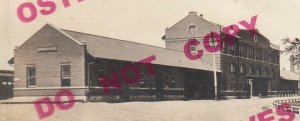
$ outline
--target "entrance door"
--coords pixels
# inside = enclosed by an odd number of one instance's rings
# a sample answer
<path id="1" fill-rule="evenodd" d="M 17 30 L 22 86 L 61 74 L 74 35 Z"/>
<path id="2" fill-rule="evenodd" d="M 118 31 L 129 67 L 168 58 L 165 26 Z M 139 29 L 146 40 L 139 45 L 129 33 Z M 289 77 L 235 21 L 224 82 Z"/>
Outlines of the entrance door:
<path id="1" fill-rule="evenodd" d="M 264 80 L 260 78 L 257 78 L 253 80 L 253 96 L 259 96 L 259 95 L 263 96 L 267 96 L 268 85 L 268 81 Z"/>
<path id="2" fill-rule="evenodd" d="M 14 97 L 13 96 L 13 83 L 9 81 L 0 81 L 0 99 L 5 99 Z"/>

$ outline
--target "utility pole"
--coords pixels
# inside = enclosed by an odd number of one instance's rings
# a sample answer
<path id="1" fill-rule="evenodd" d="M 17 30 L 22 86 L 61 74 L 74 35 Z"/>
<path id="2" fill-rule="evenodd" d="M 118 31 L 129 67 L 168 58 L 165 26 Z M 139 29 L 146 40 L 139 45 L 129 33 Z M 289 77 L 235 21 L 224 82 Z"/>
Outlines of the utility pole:
<path id="1" fill-rule="evenodd" d="M 219 99 L 217 97 L 217 80 L 216 65 L 216 61 L 215 52 L 213 52 L 213 65 L 214 79 L 214 85 L 215 99 L 215 100 Z M 214 45 L 213 49 L 214 50 L 216 46 L 215 45 L 216 45 L 214 37 L 213 32 L 211 32 L 211 36 L 213 45 Z"/>
<path id="2" fill-rule="evenodd" d="M 253 84 L 252 86 L 253 82 L 252 84 L 253 80 L 254 79 L 249 79 L 250 89 L 250 99 L 252 99 L 253 95 Z"/>
<path id="3" fill-rule="evenodd" d="M 214 77 L 214 86 L 215 96 L 215 100 L 217 100 L 217 77 L 216 68 L 216 64 L 215 53 L 213 53 L 213 63 Z"/>

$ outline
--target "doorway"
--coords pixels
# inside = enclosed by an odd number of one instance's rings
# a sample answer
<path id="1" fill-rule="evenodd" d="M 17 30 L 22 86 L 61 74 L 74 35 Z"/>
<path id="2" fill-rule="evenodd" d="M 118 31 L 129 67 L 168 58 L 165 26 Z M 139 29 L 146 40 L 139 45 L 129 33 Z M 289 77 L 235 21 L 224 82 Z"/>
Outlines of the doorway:
<path id="1" fill-rule="evenodd" d="M 253 96 L 267 96 L 268 88 L 268 81 L 267 81 L 262 78 L 255 78 L 252 83 L 253 85 Z"/>

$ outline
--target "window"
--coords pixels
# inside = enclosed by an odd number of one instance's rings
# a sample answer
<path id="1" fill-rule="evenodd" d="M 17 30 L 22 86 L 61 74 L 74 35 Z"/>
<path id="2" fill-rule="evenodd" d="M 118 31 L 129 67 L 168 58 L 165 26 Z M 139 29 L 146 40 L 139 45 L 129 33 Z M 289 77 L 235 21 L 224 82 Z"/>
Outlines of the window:
<path id="1" fill-rule="evenodd" d="M 192 54 L 193 55 L 197 55 L 198 52 L 197 47 L 198 46 L 192 45 L 190 46 L 190 50 Z"/>
<path id="2" fill-rule="evenodd" d="M 275 76 L 274 73 L 274 69 L 271 69 L 271 75 L 270 75 L 274 80 Z"/>
<path id="3" fill-rule="evenodd" d="M 256 71 L 256 75 L 262 75 L 261 70 L 261 68 L 259 66 Z"/>
<path id="4" fill-rule="evenodd" d="M 175 76 L 176 75 L 172 75 L 171 78 L 170 87 L 175 88 L 176 87 Z"/>
<path id="5" fill-rule="evenodd" d="M 232 55 L 234 55 L 234 49 L 235 45 L 229 45 L 229 53 Z"/>
<path id="6" fill-rule="evenodd" d="M 262 52 L 262 61 L 265 61 L 265 53 L 263 49 Z"/>
<path id="7" fill-rule="evenodd" d="M 239 81 L 238 85 L 239 83 L 238 87 L 240 91 L 244 91 L 245 89 L 246 81 L 246 77 L 245 76 L 241 76 L 239 80 Z"/>
<path id="8" fill-rule="evenodd" d="M 266 59 L 266 62 L 270 62 L 270 55 L 268 51 L 267 50 L 265 55 Z"/>
<path id="9" fill-rule="evenodd" d="M 175 88 L 176 86 L 175 77 L 176 76 L 172 74 L 172 75 L 167 74 L 166 76 L 165 83 L 165 88 Z"/>
<path id="10" fill-rule="evenodd" d="M 239 48 L 239 56 L 242 57 L 246 57 L 246 46 L 242 44 L 241 44 Z"/>
<path id="11" fill-rule="evenodd" d="M 234 91 L 236 90 L 236 83 L 237 85 L 236 80 L 236 76 L 235 75 L 231 75 L 230 81 L 228 89 Z"/>
<path id="12" fill-rule="evenodd" d="M 272 50 L 270 53 L 270 60 L 269 58 L 270 62 L 270 63 L 274 63 L 274 55 Z"/>
<path id="13" fill-rule="evenodd" d="M 269 71 L 267 67 L 266 66 L 264 73 L 265 71 L 265 76 L 269 76 Z"/>
<path id="14" fill-rule="evenodd" d="M 225 54 L 227 54 L 228 45 L 225 41 L 225 43 L 221 41 L 223 46 L 223 48 L 220 48 L 224 50 L 222 52 Z"/>
<path id="15" fill-rule="evenodd" d="M 258 60 L 262 61 L 262 51 L 259 49 L 257 49 L 256 52 L 256 60 Z"/>
<path id="16" fill-rule="evenodd" d="M 177 84 L 176 86 L 176 80 L 175 73 L 176 75 L 176 70 L 172 69 L 167 69 L 165 70 L 164 71 L 163 77 L 164 79 L 164 88 L 176 88 Z"/>
<path id="17" fill-rule="evenodd" d="M 61 65 L 61 86 L 71 86 L 71 69 L 70 65 Z"/>
<path id="18" fill-rule="evenodd" d="M 145 86 L 145 82 L 144 81 L 140 81 L 139 83 L 139 87 L 142 88 L 146 87 Z"/>
<path id="19" fill-rule="evenodd" d="M 240 68 L 240 73 L 244 74 L 245 73 L 245 69 L 243 65 L 241 65 Z"/>
<path id="20" fill-rule="evenodd" d="M 36 85 L 36 70 L 35 66 L 29 66 L 31 67 L 27 67 L 26 72 L 27 87 L 35 87 Z"/>
<path id="21" fill-rule="evenodd" d="M 253 37 L 254 42 L 256 43 L 258 41 L 256 33 Z"/>
<path id="22" fill-rule="evenodd" d="M 246 57 L 250 59 L 251 59 L 251 50 L 248 46 L 246 52 L 247 50 L 247 56 Z"/>
<path id="23" fill-rule="evenodd" d="M 253 74 L 253 70 L 254 70 L 252 66 L 250 66 L 248 72 L 248 74 Z"/>
<path id="24" fill-rule="evenodd" d="M 236 71 L 235 66 L 234 64 L 233 64 L 231 64 L 231 71 L 232 73 L 236 72 L 235 69 Z"/>
<path id="25" fill-rule="evenodd" d="M 251 47 L 250 50 L 250 59 L 255 59 L 255 56 L 253 47 Z"/>

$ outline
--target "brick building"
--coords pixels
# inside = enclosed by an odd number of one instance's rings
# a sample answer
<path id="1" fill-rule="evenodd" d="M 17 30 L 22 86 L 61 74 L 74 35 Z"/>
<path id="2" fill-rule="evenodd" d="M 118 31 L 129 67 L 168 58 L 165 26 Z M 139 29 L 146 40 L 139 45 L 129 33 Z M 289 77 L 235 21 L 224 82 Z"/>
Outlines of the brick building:
<path id="1" fill-rule="evenodd" d="M 14 96 L 53 96 L 58 90 L 65 89 L 70 89 L 76 96 L 105 97 L 129 100 L 133 100 L 142 97 L 147 100 L 168 99 L 176 99 L 185 97 L 190 98 L 213 98 L 213 80 L 212 65 L 209 60 L 211 60 L 211 55 L 207 55 L 198 61 L 191 61 L 184 56 L 183 52 L 171 50 L 159 47 L 152 46 L 121 40 L 100 36 L 56 28 L 53 25 L 47 24 L 20 46 L 15 48 L 14 53 L 14 57 L 9 63 L 14 64 L 15 74 L 15 81 Z M 111 70 L 115 70 L 119 73 L 122 67 L 148 57 L 153 55 L 157 58 L 153 62 L 155 72 L 155 76 L 147 76 L 144 68 L 142 71 L 142 79 L 136 84 L 126 85 L 123 80 L 121 91 L 115 91 L 115 87 L 111 87 L 109 93 L 103 93 L 103 87 L 99 82 L 99 75 L 104 74 L 110 77 Z M 117 77 L 121 80 L 123 78 Z"/>
<path id="2" fill-rule="evenodd" d="M 237 37 L 233 38 L 234 43 L 231 47 L 225 40 L 225 36 L 222 30 L 223 26 L 207 20 L 205 20 L 202 14 L 199 15 L 195 12 L 189 12 L 188 16 L 187 16 L 171 27 L 166 29 L 166 33 L 163 37 L 166 43 L 166 48 L 168 49 L 182 51 L 185 44 L 190 38 L 194 38 L 203 43 L 204 36 L 212 32 L 215 32 L 222 36 L 223 48 L 219 53 L 216 53 L 218 58 L 216 62 L 221 71 L 221 80 L 218 80 L 218 86 L 219 96 L 222 98 L 244 98 L 249 97 L 251 86 L 253 90 L 253 96 L 258 96 L 277 95 L 284 92 L 284 93 L 295 94 L 294 87 L 286 88 L 283 89 L 282 84 L 289 83 L 289 82 L 280 80 L 280 67 L 279 63 L 280 53 L 280 48 L 270 42 L 270 40 L 263 35 L 257 30 L 251 30 L 256 32 L 256 36 L 250 36 L 250 31 L 240 29 Z M 203 50 L 205 54 L 207 52 L 203 44 L 197 46 L 197 50 Z M 295 85 L 296 81 L 290 81 L 291 85 Z M 187 31 L 192 27 L 193 29 L 193 33 Z M 195 50 L 192 47 L 191 50 Z"/>
<path id="3" fill-rule="evenodd" d="M 53 96 L 58 90 L 65 89 L 70 89 L 77 96 L 87 96 L 91 99 L 99 99 L 139 100 L 188 99 L 214 99 L 214 83 L 213 74 L 212 54 L 205 51 L 203 57 L 195 61 L 189 60 L 185 55 L 183 51 L 184 44 L 191 38 L 202 40 L 204 35 L 212 31 L 219 32 L 222 36 L 221 26 L 212 22 L 203 19 L 203 16 L 199 16 L 194 12 L 190 12 L 189 15 L 170 28 L 167 28 L 163 39 L 166 44 L 166 48 L 158 47 L 90 34 L 57 28 L 52 25 L 47 24 L 20 46 L 15 48 L 14 53 L 14 58 L 9 62 L 14 65 L 15 72 L 14 79 L 15 81 L 14 96 Z M 224 49 L 216 53 L 216 66 L 218 85 L 218 97 L 223 99 L 226 98 L 246 98 L 250 96 L 251 83 L 254 96 L 262 95 L 262 96 L 279 94 L 281 90 L 279 64 L 279 47 L 272 44 L 269 40 L 256 30 L 258 34 L 253 39 L 250 35 L 248 31 L 240 30 L 238 37 L 234 38 L 234 46 L 229 46 L 224 43 Z M 120 74 L 123 67 L 129 64 L 133 64 L 150 56 L 155 56 L 156 59 L 152 62 L 155 73 L 154 77 L 149 75 L 148 76 L 146 67 L 140 67 L 141 78 L 137 83 L 131 84 L 126 84 Z M 103 93 L 103 86 L 99 81 L 99 75 L 105 75 L 112 78 L 114 73 L 114 69 L 117 75 L 114 79 L 120 81 L 122 87 L 118 88 L 111 85 L 109 87 L 109 93 Z M 192 26 L 196 29 L 192 34 L 188 29 Z M 288 88 L 286 93 L 295 93 Z M 204 50 L 202 45 L 197 47 Z"/>

